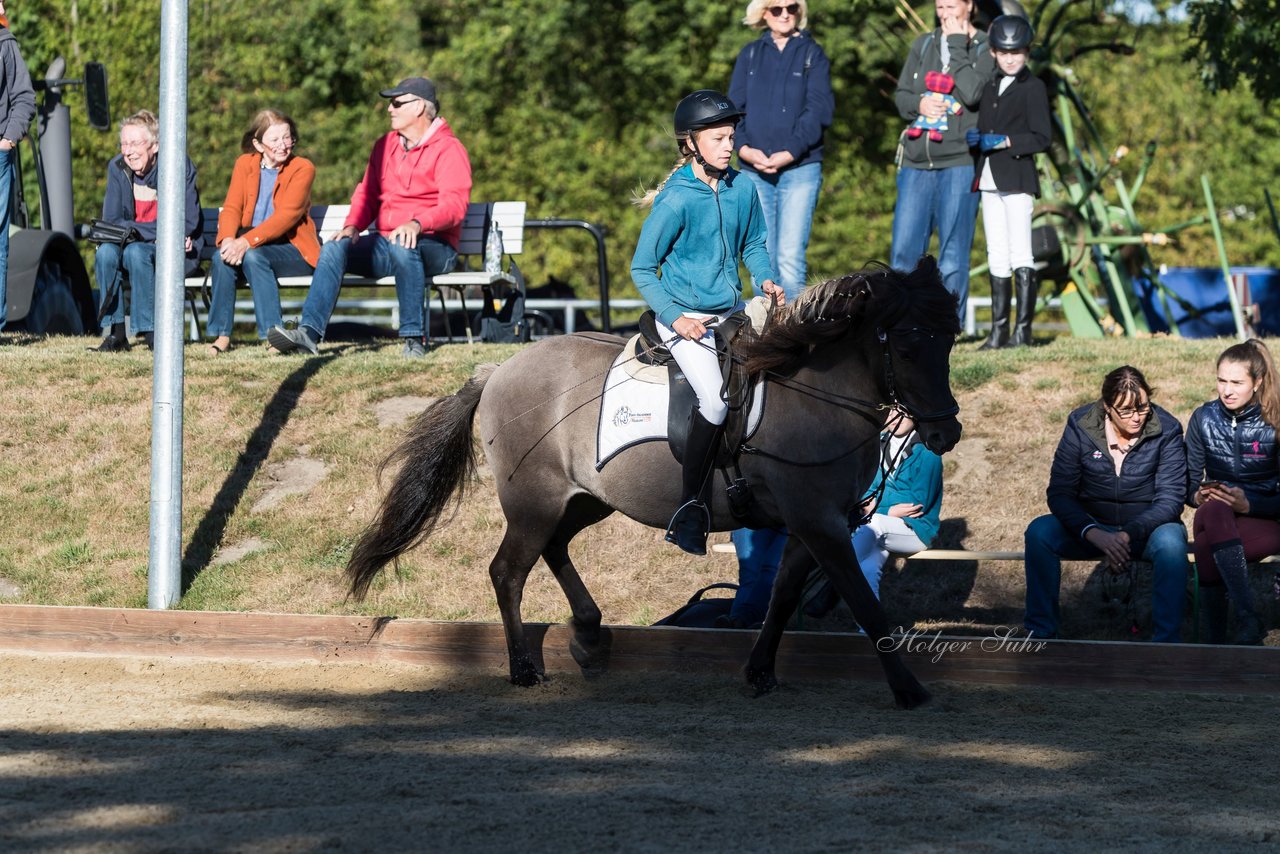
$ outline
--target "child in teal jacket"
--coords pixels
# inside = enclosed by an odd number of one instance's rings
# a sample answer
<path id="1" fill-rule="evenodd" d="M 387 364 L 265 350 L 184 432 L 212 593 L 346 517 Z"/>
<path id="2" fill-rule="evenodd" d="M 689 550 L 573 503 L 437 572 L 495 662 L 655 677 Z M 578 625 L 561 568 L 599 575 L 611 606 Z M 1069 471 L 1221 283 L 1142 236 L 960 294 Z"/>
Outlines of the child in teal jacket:
<path id="1" fill-rule="evenodd" d="M 692 414 L 683 463 L 681 504 L 669 524 L 666 539 L 691 554 L 705 554 L 710 518 L 703 496 L 728 410 L 720 392 L 722 382 L 712 327 L 743 306 L 738 267 L 741 260 L 764 292 L 780 303 L 784 300 L 766 248 L 764 217 L 753 185 L 728 166 L 734 150 L 734 130 L 743 113 L 722 93 L 701 89 L 682 99 L 675 109 L 674 122 L 680 160 L 664 183 L 637 202 L 652 209 L 642 229 L 631 265 L 633 281 L 658 318 L 658 329 L 698 398 L 697 409 Z"/>

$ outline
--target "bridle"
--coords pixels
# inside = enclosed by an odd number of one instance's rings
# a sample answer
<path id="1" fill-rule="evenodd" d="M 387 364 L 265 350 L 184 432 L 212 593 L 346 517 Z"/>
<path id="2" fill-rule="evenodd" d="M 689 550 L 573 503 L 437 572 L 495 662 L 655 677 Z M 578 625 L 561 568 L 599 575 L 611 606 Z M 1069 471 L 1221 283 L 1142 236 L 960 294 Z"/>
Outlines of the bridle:
<path id="1" fill-rule="evenodd" d="M 892 405 L 903 409 L 916 423 L 940 421 L 956 416 L 959 412 L 958 402 L 945 410 L 929 413 L 918 413 L 900 400 L 897 393 L 895 376 L 889 342 L 890 332 L 878 327 L 877 334 L 881 345 L 886 386 Z M 916 326 L 901 331 L 921 333 L 933 338 L 935 334 Z"/>

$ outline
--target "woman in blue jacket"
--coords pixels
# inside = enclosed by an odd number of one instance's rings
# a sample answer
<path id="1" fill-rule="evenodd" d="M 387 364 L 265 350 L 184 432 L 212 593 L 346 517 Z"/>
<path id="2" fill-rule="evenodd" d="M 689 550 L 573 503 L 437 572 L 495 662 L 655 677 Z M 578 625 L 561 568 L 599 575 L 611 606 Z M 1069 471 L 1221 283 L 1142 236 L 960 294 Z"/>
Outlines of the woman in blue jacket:
<path id="1" fill-rule="evenodd" d="M 1036 518 L 1025 531 L 1026 612 L 1023 625 L 1034 637 L 1053 638 L 1059 633 L 1060 560 L 1103 558 L 1113 572 L 1126 568 L 1129 560 L 1140 559 L 1153 563 L 1153 641 L 1179 642 L 1188 569 L 1186 529 L 1181 521 L 1187 461 L 1181 426 L 1174 416 L 1151 402 L 1152 391 L 1139 369 L 1126 365 L 1106 375 L 1099 400 L 1071 412 L 1054 456 L 1047 493 L 1050 514 Z"/>
<path id="2" fill-rule="evenodd" d="M 1227 595 L 1235 605 L 1236 629 L 1231 642 L 1249 645 L 1261 644 L 1266 632 L 1256 611 L 1247 576 L 1247 562 L 1280 552 L 1280 466 L 1275 431 L 1280 422 L 1280 390 L 1276 386 L 1274 362 L 1265 344 L 1255 338 L 1224 350 L 1217 362 L 1217 398 L 1196 408 L 1186 428 L 1188 469 L 1187 503 L 1197 509 L 1193 520 L 1194 545 L 1203 611 L 1209 643 L 1226 641 Z"/>
<path id="3" fill-rule="evenodd" d="M 636 202 L 652 208 L 643 226 L 631 264 L 631 274 L 640 293 L 654 311 L 660 332 L 697 397 L 684 454 L 681 503 L 670 523 L 665 538 L 691 554 L 705 554 L 710 518 L 702 498 L 728 409 L 720 394 L 722 382 L 712 326 L 743 306 L 738 270 L 740 259 L 765 292 L 780 303 L 784 300 L 765 245 L 765 227 L 759 202 L 753 187 L 729 166 L 734 148 L 734 130 L 743 113 L 724 94 L 701 89 L 680 100 L 673 116 L 680 160 L 664 182 Z"/>
<path id="4" fill-rule="evenodd" d="M 822 182 L 823 137 L 833 120 L 834 102 L 830 79 L 830 63 L 825 53 L 808 31 L 807 4 L 802 0 L 785 5 L 779 0 L 750 0 L 742 23 L 764 32 L 741 50 L 736 60 L 728 93 L 733 103 L 746 112 L 735 139 L 742 174 L 752 181 L 759 195 L 768 232 L 767 247 L 788 300 L 793 300 L 806 285 L 806 252 L 813 215 Z"/>

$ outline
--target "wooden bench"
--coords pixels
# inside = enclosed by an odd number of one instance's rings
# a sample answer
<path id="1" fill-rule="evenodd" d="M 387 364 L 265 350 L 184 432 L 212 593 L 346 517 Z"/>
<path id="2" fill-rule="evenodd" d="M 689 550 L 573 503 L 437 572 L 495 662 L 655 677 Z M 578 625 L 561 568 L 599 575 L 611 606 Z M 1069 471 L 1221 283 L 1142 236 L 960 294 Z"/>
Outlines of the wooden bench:
<path id="1" fill-rule="evenodd" d="M 913 554 L 890 554 L 890 560 L 899 559 L 905 562 L 920 560 L 929 561 L 1004 561 L 1025 562 L 1024 551 L 982 551 L 962 549 L 927 549 Z M 1194 617 L 1192 624 L 1193 642 L 1198 644 L 1200 637 L 1198 569 L 1194 552 L 1188 552 L 1192 613 Z M 1249 567 L 1260 567 L 1264 564 L 1272 565 L 1276 572 L 1280 571 L 1275 565 L 1280 564 L 1280 555 L 1270 555 L 1258 561 L 1250 562 Z M 711 545 L 711 550 L 718 553 L 737 554 L 734 544 L 730 542 Z M 1149 561 L 1134 561 L 1149 568 Z M 1188 543 L 1189 550 L 1193 544 Z"/>
<path id="2" fill-rule="evenodd" d="M 522 200 L 486 203 L 471 202 L 463 223 L 458 252 L 458 268 L 453 272 L 434 276 L 427 283 L 439 296 L 448 341 L 454 341 L 444 298 L 444 289 L 457 291 L 462 304 L 467 341 L 471 342 L 472 337 L 465 296 L 467 288 L 476 287 L 490 294 L 496 286 L 524 288 L 517 265 L 503 263 L 501 272 L 489 273 L 483 271 L 485 249 L 490 228 L 496 226 L 500 232 L 505 256 L 514 256 L 522 253 L 526 206 Z M 205 245 L 202 255 L 202 267 L 198 274 L 185 279 L 187 300 L 191 313 L 190 333 L 193 340 L 201 338 L 197 299 L 206 286 L 217 232 L 219 208 L 203 208 Z M 310 211 L 322 241 L 342 228 L 351 205 L 316 205 Z M 344 277 L 343 286 L 395 286 L 394 277 L 370 278 L 349 274 Z M 279 278 L 280 288 L 307 288 L 311 283 L 310 275 Z"/>

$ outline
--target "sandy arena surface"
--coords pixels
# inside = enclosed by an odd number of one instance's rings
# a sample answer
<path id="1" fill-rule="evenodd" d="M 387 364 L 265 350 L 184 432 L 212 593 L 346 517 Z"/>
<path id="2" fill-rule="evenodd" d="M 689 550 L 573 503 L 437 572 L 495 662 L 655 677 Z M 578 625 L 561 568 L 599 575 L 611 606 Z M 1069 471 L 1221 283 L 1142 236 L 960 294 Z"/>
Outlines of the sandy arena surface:
<path id="1" fill-rule="evenodd" d="M 263 664 L 229 661 L 0 654 L 0 851 L 288 851 L 339 850 L 613 851 L 1086 850 L 1260 850 L 1280 842 L 1280 801 L 1273 760 L 1280 717 L 1275 698 L 1012 689 L 935 684 L 936 701 L 920 711 L 896 712 L 883 684 L 806 682 L 754 701 L 734 681 L 717 675 L 613 674 L 591 683 L 567 673 L 536 689 L 515 689 L 496 671 L 470 672 L 403 665 Z"/>

